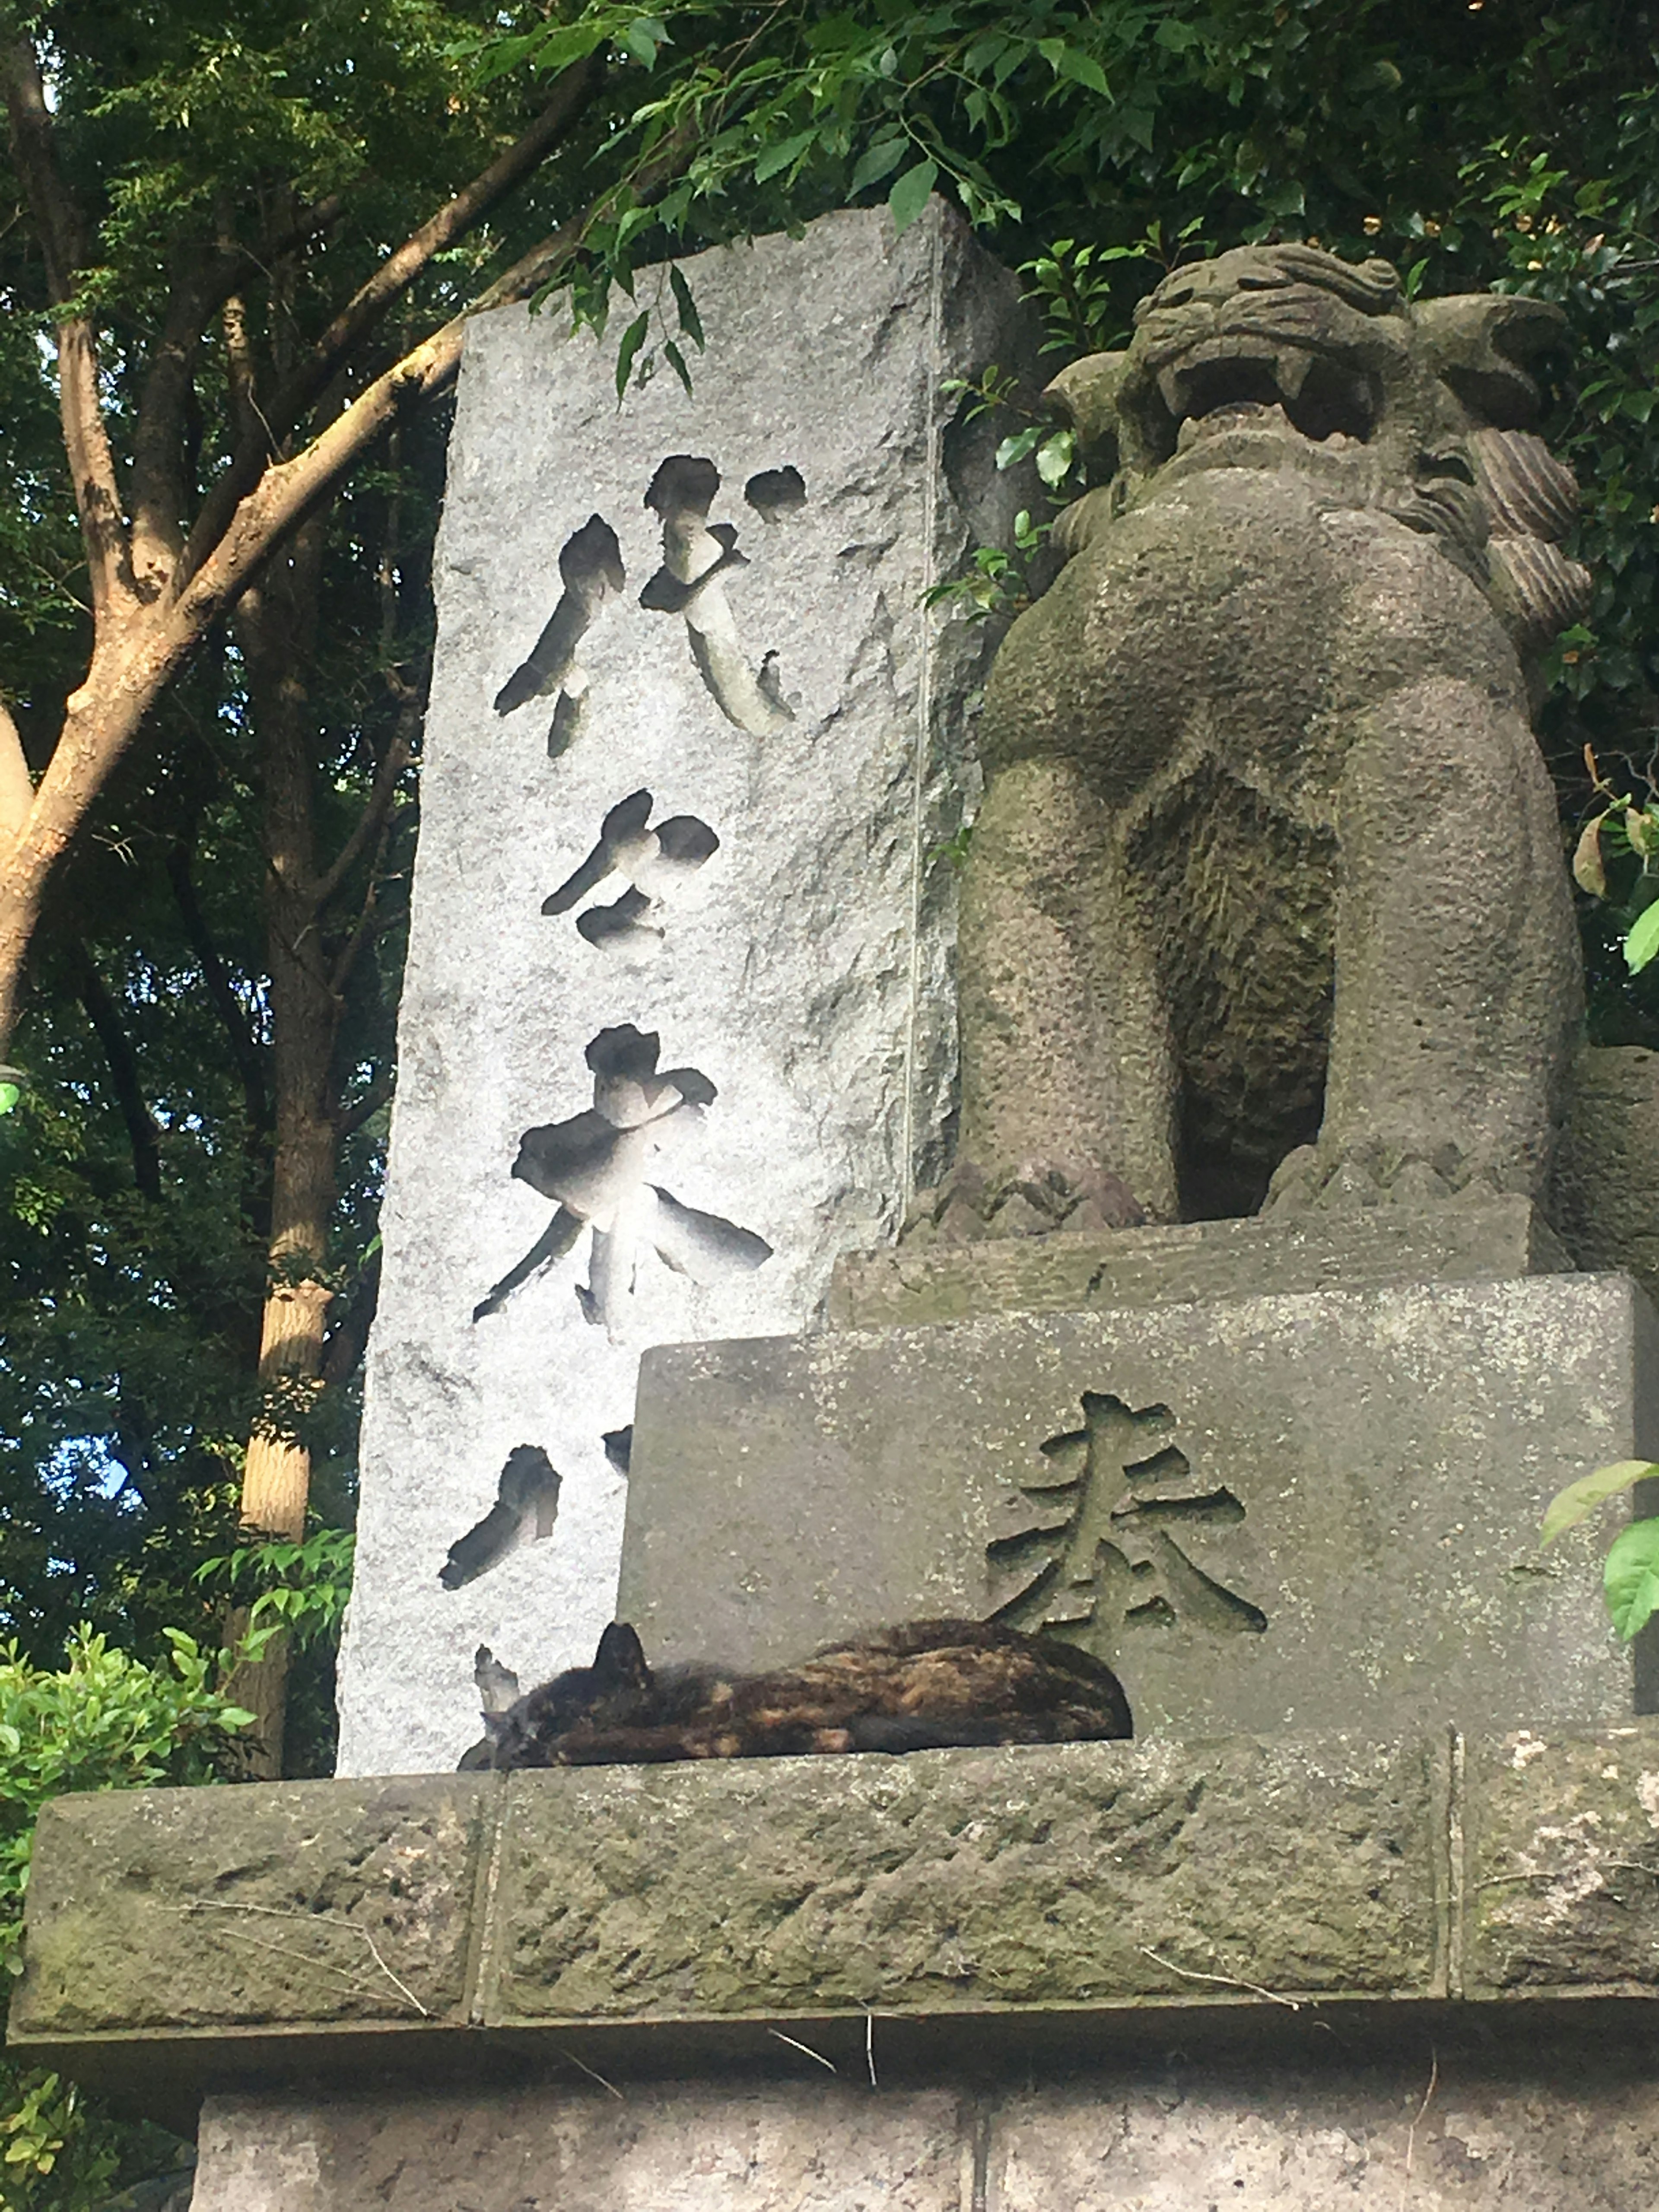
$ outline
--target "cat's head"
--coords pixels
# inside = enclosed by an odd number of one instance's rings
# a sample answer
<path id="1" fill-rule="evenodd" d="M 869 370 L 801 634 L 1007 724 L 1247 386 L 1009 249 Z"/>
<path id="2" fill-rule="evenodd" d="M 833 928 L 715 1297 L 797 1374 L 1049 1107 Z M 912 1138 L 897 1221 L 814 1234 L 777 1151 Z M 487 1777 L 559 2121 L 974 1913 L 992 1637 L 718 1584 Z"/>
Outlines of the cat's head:
<path id="1" fill-rule="evenodd" d="M 636 1723 L 646 1716 L 653 1689 L 653 1677 L 636 1633 L 630 1625 L 613 1622 L 604 1630 L 592 1665 L 565 1671 L 519 1700 L 506 1713 L 483 1715 L 489 1759 L 477 1761 L 501 1769 L 556 1763 L 556 1741 L 575 1726 L 614 1727 Z"/>

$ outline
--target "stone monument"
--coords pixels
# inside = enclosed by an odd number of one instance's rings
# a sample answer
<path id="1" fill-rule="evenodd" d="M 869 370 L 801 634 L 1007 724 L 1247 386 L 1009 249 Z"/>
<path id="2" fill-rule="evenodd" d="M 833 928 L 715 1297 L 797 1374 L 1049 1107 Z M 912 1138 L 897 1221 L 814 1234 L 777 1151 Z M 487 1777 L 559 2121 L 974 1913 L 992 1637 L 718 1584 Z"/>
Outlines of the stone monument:
<path id="1" fill-rule="evenodd" d="M 983 678 L 984 633 L 944 623 L 922 601 L 974 544 L 1006 538 L 1019 488 L 994 469 L 994 426 L 963 432 L 941 384 L 1027 349 L 1015 287 L 938 208 L 895 240 L 872 214 L 695 258 L 679 272 L 704 339 L 689 396 L 667 366 L 617 398 L 615 342 L 521 308 L 482 317 L 468 333 L 436 565 L 439 623 L 384 1223 L 383 1309 L 367 1369 L 358 1564 L 340 1677 L 343 1773 L 450 1767 L 478 1731 L 472 1655 L 483 1645 L 526 1685 L 588 1656 L 614 1609 L 635 1376 L 643 1345 L 808 1328 L 839 1253 L 888 1238 L 922 1175 L 939 1173 L 954 1053 L 949 964 L 954 872 L 939 853 L 962 819 L 967 699 Z M 675 327 L 667 271 L 643 276 L 639 297 Z"/>
<path id="2" fill-rule="evenodd" d="M 1553 809 L 1528 719 L 1529 666 L 1583 586 L 1564 550 L 1571 483 L 1527 427 L 1553 311 L 1510 298 L 1406 302 L 1391 269 L 1281 246 L 1194 263 L 1158 288 L 1126 354 L 1079 363 L 1054 385 L 1097 480 L 1061 523 L 1066 568 L 1009 634 L 988 687 L 962 921 L 960 1118 L 951 1103 L 950 865 L 977 653 L 921 614 L 920 591 L 997 521 L 995 485 L 940 411 L 940 385 L 1023 343 L 1007 285 L 936 209 L 901 239 L 863 215 L 690 265 L 708 345 L 690 402 L 659 376 L 616 414 L 592 340 L 509 313 L 471 338 L 452 460 L 429 766 L 338 1780 L 58 1801 L 40 1823 L 15 2044 L 182 2118 L 204 2097 L 196 2212 L 1146 2211 L 1612 2207 L 1652 2198 L 1659 2129 L 1659 1674 L 1605 1629 L 1593 1531 L 1534 1547 L 1549 1495 L 1595 1463 L 1659 1450 L 1653 1313 L 1618 1259 L 1654 1255 L 1596 1196 L 1638 1153 L 1648 1071 L 1576 1060 L 1578 975 Z M 902 1617 L 965 1613 L 1074 1638 L 1122 1674 L 1136 1741 L 508 1774 L 440 1772 L 476 1732 L 475 1646 L 526 1677 L 585 1656 L 615 1602 L 659 1658 L 763 1664 Z"/>

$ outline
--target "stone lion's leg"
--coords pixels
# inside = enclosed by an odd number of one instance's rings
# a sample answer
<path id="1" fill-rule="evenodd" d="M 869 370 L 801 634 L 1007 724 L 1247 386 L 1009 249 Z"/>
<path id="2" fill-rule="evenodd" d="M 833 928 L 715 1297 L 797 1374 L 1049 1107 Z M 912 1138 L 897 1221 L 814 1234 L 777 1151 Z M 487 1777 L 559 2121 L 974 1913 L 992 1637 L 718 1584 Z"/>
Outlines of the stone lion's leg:
<path id="1" fill-rule="evenodd" d="M 1442 677 L 1401 690 L 1364 720 L 1348 755 L 1338 803 L 1341 873 L 1337 918 L 1335 1008 L 1323 1120 L 1317 1147 L 1284 1164 L 1267 1202 L 1430 1200 L 1471 1184 L 1538 1196 L 1547 1177 L 1559 1089 L 1582 1010 L 1579 958 L 1551 786 L 1522 709 L 1474 684 Z"/>
<path id="2" fill-rule="evenodd" d="M 1139 1218 L 1177 1218 L 1172 1137 L 1172 1082 L 1167 1027 L 1149 958 L 1123 899 L 1112 816 L 1070 763 L 1036 758 L 1014 763 L 992 780 L 975 829 L 963 886 L 959 945 L 963 1104 L 957 1164 L 932 1214 L 946 1235 L 1024 1234 L 1061 1225 L 1122 1226 Z"/>

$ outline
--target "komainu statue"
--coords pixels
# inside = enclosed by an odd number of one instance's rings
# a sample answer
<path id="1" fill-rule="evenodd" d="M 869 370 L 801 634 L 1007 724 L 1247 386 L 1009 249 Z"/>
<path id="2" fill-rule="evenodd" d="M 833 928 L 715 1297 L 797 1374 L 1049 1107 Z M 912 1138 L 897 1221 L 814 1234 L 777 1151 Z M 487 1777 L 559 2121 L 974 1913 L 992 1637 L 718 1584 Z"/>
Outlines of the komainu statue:
<path id="1" fill-rule="evenodd" d="M 962 1109 L 957 1165 L 915 1225 L 945 1239 L 1215 1217 L 1309 1204 L 1429 1203 L 1471 1186 L 1540 1195 L 1581 1007 L 1580 964 L 1551 785 L 1529 723 L 1529 680 L 1545 646 L 1584 608 L 1589 578 L 1559 550 L 1577 504 L 1572 476 L 1526 428 L 1539 396 L 1526 365 L 1557 336 L 1559 311 L 1528 299 L 1480 295 L 1409 304 L 1392 266 L 1288 244 L 1243 249 L 1175 271 L 1141 307 L 1129 349 L 1079 362 L 1052 386 L 1099 483 L 1060 518 L 1061 574 L 1012 627 L 993 669 L 982 726 L 987 787 L 967 863 L 961 930 Z"/>

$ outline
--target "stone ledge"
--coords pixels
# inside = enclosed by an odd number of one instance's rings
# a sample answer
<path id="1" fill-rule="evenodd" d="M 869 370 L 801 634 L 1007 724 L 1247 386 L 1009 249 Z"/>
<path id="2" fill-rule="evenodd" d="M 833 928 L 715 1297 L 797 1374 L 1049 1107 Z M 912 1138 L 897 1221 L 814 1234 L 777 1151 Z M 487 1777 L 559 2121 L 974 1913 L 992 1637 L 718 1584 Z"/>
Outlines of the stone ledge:
<path id="1" fill-rule="evenodd" d="M 488 1777 L 454 1776 L 70 1796 L 46 1805 L 37 1830 L 27 1903 L 27 1970 L 10 2007 L 14 2037 L 121 2033 L 163 2035 L 234 2026 L 303 2027 L 465 2020 L 474 1900 L 495 1796 Z"/>
<path id="2" fill-rule="evenodd" d="M 1540 2014 L 1562 2001 L 1659 1994 L 1659 1723 L 1644 1722 L 1592 1739 L 1295 1738 L 965 1750 L 921 1754 L 89 1796 L 56 1801 L 41 1819 L 28 1911 L 26 1973 L 11 2008 L 11 2046 L 104 2081 L 167 2074 L 175 2085 L 325 2074 L 339 2086 L 383 2073 L 452 2079 L 493 2050 L 520 2065 L 558 2062 L 578 2028 L 611 2065 L 726 2063 L 770 2023 L 842 2037 L 878 2013 L 887 2039 L 969 2034 L 986 2049 L 1062 2024 L 1072 2040 L 1161 2010 L 1255 2014 L 1328 2005 L 1463 2010 L 1471 1998 Z"/>
<path id="3" fill-rule="evenodd" d="M 1486 1281 L 1573 1271 L 1574 1261 L 1537 1210 L 1524 1198 L 1472 1195 L 1433 1208 L 1377 1207 L 1349 1214 L 1304 1213 L 1151 1227 L 1109 1233 L 1073 1231 L 950 1246 L 913 1243 L 896 1249 L 845 1255 L 836 1264 L 825 1316 L 831 1329 L 927 1326 L 1006 1313 L 1080 1312 L 1195 1304 L 1218 1298 L 1291 1294 L 1431 1281 Z"/>

